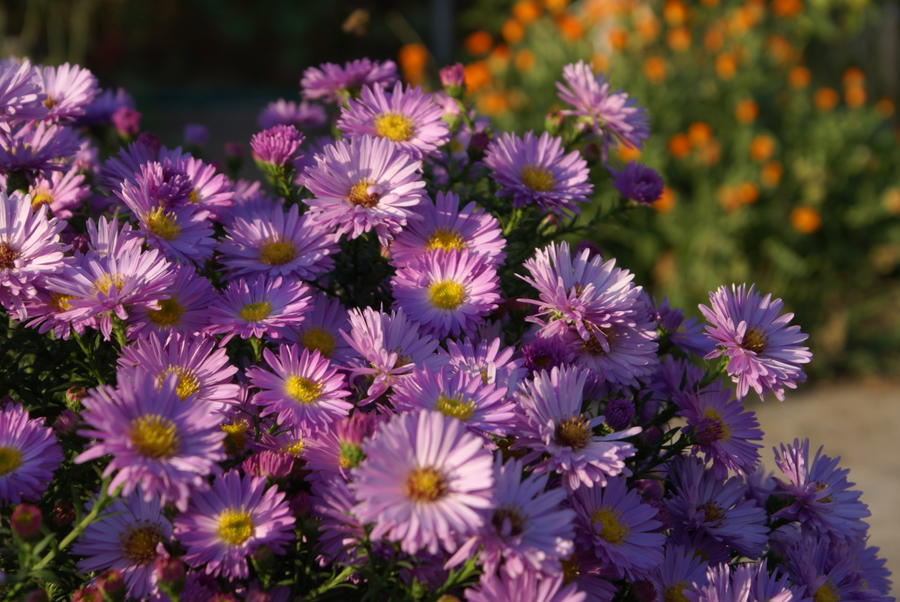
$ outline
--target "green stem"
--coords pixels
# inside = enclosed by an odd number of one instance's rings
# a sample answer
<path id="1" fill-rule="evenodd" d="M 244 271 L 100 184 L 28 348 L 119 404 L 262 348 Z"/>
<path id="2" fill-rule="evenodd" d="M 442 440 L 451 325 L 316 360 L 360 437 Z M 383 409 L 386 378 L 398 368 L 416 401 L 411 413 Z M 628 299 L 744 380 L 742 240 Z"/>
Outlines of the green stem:
<path id="1" fill-rule="evenodd" d="M 358 569 L 354 567 L 348 566 L 343 569 L 343 570 L 328 581 L 309 593 L 309 598 L 314 598 L 320 596 L 344 582 L 351 575 Z"/>
<path id="2" fill-rule="evenodd" d="M 93 353 L 89 350 L 80 334 L 74 329 L 74 328 L 71 330 L 73 338 L 76 342 L 85 356 L 87 365 L 88 368 L 98 384 L 105 384 L 105 380 L 97 367 Z"/>

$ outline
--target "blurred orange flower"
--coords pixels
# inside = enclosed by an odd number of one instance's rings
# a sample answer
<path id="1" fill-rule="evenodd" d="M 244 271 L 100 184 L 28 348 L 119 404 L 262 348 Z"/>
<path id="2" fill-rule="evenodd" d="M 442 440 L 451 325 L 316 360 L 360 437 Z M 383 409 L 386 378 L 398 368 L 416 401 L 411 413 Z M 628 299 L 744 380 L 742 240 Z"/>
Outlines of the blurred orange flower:
<path id="1" fill-rule="evenodd" d="M 428 53 L 427 49 L 424 45 L 415 43 L 416 44 L 407 44 L 401 47 L 398 53 L 398 60 L 400 64 L 404 79 L 413 85 L 421 85 L 424 79 L 424 73 L 428 60 Z"/>
<path id="2" fill-rule="evenodd" d="M 703 122 L 695 122 L 689 125 L 688 132 L 687 132 L 690 143 L 696 147 L 701 147 L 707 144 L 711 140 L 713 135 L 711 127 L 707 124 Z"/>
<path id="3" fill-rule="evenodd" d="M 533 52 L 527 49 L 520 49 L 515 56 L 515 65 L 518 70 L 522 72 L 526 72 L 531 70 L 535 63 L 535 56 Z"/>
<path id="4" fill-rule="evenodd" d="M 759 194 L 759 188 L 752 182 L 746 181 L 740 183 L 737 188 L 737 195 L 740 203 L 744 205 L 748 204 L 752 204 L 757 201 Z"/>
<path id="5" fill-rule="evenodd" d="M 466 88 L 470 92 L 474 92 L 483 88 L 491 82 L 491 73 L 486 61 L 477 61 L 464 66 L 464 76 Z"/>
<path id="6" fill-rule="evenodd" d="M 750 144 L 749 153 L 752 160 L 761 163 L 769 159 L 774 154 L 775 150 L 776 142 L 771 136 L 764 134 L 759 134 L 753 138 Z"/>
<path id="7" fill-rule="evenodd" d="M 559 13 L 563 11 L 567 8 L 568 4 L 568 0 L 543 0 L 545 8 L 549 11 L 553 13 Z"/>
<path id="8" fill-rule="evenodd" d="M 488 91 L 478 97 L 477 104 L 480 111 L 488 115 L 497 116 L 506 112 L 510 109 L 509 95 L 503 92 L 493 91 Z"/>
<path id="9" fill-rule="evenodd" d="M 704 44 L 707 49 L 712 52 L 718 52 L 723 47 L 725 40 L 724 34 L 719 27 L 712 27 L 704 34 Z"/>
<path id="10" fill-rule="evenodd" d="M 772 7 L 773 11 L 776 16 L 790 18 L 788 17 L 793 17 L 803 12 L 803 5 L 802 0 L 773 0 Z"/>
<path id="11" fill-rule="evenodd" d="M 783 170 L 781 164 L 777 161 L 770 161 L 763 166 L 761 170 L 760 177 L 762 184 L 768 188 L 772 188 L 778 185 L 782 176 Z"/>
<path id="12" fill-rule="evenodd" d="M 890 99 L 886 98 L 882 98 L 875 103 L 875 108 L 878 113 L 883 117 L 887 118 L 893 115 L 895 109 L 894 102 Z"/>
<path id="13" fill-rule="evenodd" d="M 758 107 L 755 101 L 751 99 L 743 99 L 736 105 L 735 114 L 737 120 L 742 123 L 749 123 L 754 121 L 758 114 Z"/>
<path id="14" fill-rule="evenodd" d="M 797 53 L 792 44 L 785 38 L 776 34 L 769 37 L 767 41 L 767 46 L 776 63 L 781 64 L 785 64 L 791 62 L 795 59 Z"/>
<path id="15" fill-rule="evenodd" d="M 623 50 L 627 44 L 628 35 L 627 31 L 621 28 L 614 28 L 609 31 L 608 35 L 610 43 L 615 50 Z"/>
<path id="16" fill-rule="evenodd" d="M 896 187 L 891 187 L 884 191 L 882 198 L 882 203 L 886 211 L 892 214 L 900 214 L 900 188 Z"/>
<path id="17" fill-rule="evenodd" d="M 501 34 L 506 41 L 511 44 L 515 44 L 522 40 L 525 34 L 525 30 L 522 24 L 515 19 L 509 19 L 501 26 Z"/>
<path id="18" fill-rule="evenodd" d="M 636 161 L 640 158 L 641 154 L 641 150 L 622 144 L 617 147 L 617 153 L 620 159 L 625 162 L 629 162 Z"/>
<path id="19" fill-rule="evenodd" d="M 790 221 L 793 228 L 799 232 L 805 234 L 809 234 L 819 229 L 821 225 L 821 218 L 819 212 L 814 208 L 806 206 L 794 208 L 791 212 L 790 217 Z"/>
<path id="20" fill-rule="evenodd" d="M 686 50 L 690 47 L 692 39 L 690 31 L 686 28 L 682 27 L 677 27 L 679 28 L 671 29 L 667 34 L 667 42 L 670 48 L 675 51 L 678 52 Z"/>
<path id="21" fill-rule="evenodd" d="M 659 33 L 660 26 L 658 20 L 650 13 L 640 18 L 636 21 L 636 28 L 638 33 L 642 40 L 649 43 L 656 39 Z"/>
<path id="22" fill-rule="evenodd" d="M 836 106 L 839 100 L 838 92 L 831 88 L 824 87 L 817 89 L 814 95 L 814 105 L 821 111 L 830 111 Z"/>
<path id="23" fill-rule="evenodd" d="M 657 84 L 662 82 L 666 77 L 666 64 L 665 59 L 659 56 L 651 56 L 646 59 L 643 66 L 644 72 L 649 81 Z"/>
<path id="24" fill-rule="evenodd" d="M 853 108 L 857 108 L 865 104 L 866 98 L 866 92 L 863 87 L 854 85 L 846 88 L 844 92 L 844 98 L 847 105 Z"/>
<path id="25" fill-rule="evenodd" d="M 789 72 L 789 84 L 796 89 L 802 89 L 809 85 L 811 78 L 810 70 L 803 66 L 794 66 Z"/>
<path id="26" fill-rule="evenodd" d="M 736 61 L 734 56 L 728 53 L 722 53 L 717 56 L 715 65 L 717 74 L 720 79 L 729 80 L 733 78 L 736 73 L 737 67 Z"/>
<path id="27" fill-rule="evenodd" d="M 687 135 L 680 133 L 671 137 L 668 142 L 668 152 L 675 158 L 683 158 L 689 154 L 691 149 L 691 142 Z"/>
<path id="28" fill-rule="evenodd" d="M 466 49 L 471 55 L 480 56 L 488 53 L 492 46 L 492 36 L 486 31 L 480 30 L 472 33 L 467 37 L 464 43 Z"/>
<path id="29" fill-rule="evenodd" d="M 512 10 L 513 17 L 523 24 L 527 24 L 535 20 L 540 17 L 542 10 L 540 4 L 533 0 L 520 0 L 513 5 Z"/>
<path id="30" fill-rule="evenodd" d="M 687 19 L 687 7 L 679 0 L 667 0 L 664 5 L 663 10 L 663 16 L 665 20 L 670 27 L 678 27 L 683 25 Z"/>
<path id="31" fill-rule="evenodd" d="M 859 87 L 864 85 L 865 81 L 865 76 L 862 70 L 856 67 L 850 67 L 845 70 L 842 75 L 842 84 L 846 87 Z"/>
<path id="32" fill-rule="evenodd" d="M 661 213 L 669 213 L 674 209 L 676 202 L 676 196 L 674 191 L 667 186 L 664 186 L 662 196 L 652 204 L 655 210 Z"/>
<path id="33" fill-rule="evenodd" d="M 592 69 L 596 72 L 604 72 L 608 70 L 610 60 L 608 55 L 601 53 L 597 52 L 592 54 L 591 59 L 591 63 Z"/>
<path id="34" fill-rule="evenodd" d="M 579 19 L 567 13 L 563 13 L 558 16 L 556 20 L 558 28 L 563 36 L 569 40 L 576 40 L 581 38 L 584 34 L 584 27 Z"/>

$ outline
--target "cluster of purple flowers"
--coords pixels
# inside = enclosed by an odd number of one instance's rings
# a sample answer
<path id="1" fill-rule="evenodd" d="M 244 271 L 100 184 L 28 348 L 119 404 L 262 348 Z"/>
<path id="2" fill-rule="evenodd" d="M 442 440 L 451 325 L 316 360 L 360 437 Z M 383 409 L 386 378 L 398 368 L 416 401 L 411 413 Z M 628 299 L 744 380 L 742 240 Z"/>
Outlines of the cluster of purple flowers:
<path id="1" fill-rule="evenodd" d="M 61 463 L 96 466 L 106 485 L 83 504 L 100 510 L 79 532 L 70 551 L 95 590 L 109 570 L 118 571 L 131 598 L 209 600 L 232 594 L 255 600 L 288 600 L 316 589 L 303 581 L 317 571 L 363 589 L 390 572 L 399 583 L 479 600 L 794 600 L 887 599 L 889 575 L 867 540 L 866 507 L 838 462 L 798 440 L 775 451 L 776 477 L 760 469 L 760 424 L 743 400 L 750 391 L 779 398 L 802 381 L 811 355 L 781 302 L 743 285 L 713 291 L 703 326 L 650 297 L 616 261 L 546 236 L 546 221 L 570 219 L 601 184 L 578 148 L 549 133 L 495 134 L 457 99 L 460 81 L 435 94 L 399 83 L 394 63 L 363 60 L 308 69 L 301 81 L 304 102 L 278 101 L 265 108 L 251 145 L 254 158 L 276 191 L 229 177 L 215 165 L 142 133 L 101 162 L 88 128 L 112 127 L 119 108 L 134 110 L 127 93 L 98 90 L 96 79 L 80 66 L 38 67 L 12 59 L 0 64 L 0 304 L 20 327 L 117 348 L 114 384 L 97 383 L 68 409 L 67 429 L 45 427 L 46 411 L 12 402 L 0 407 L 0 505 L 41 500 Z M 582 63 L 567 66 L 559 90 L 584 144 L 639 146 L 648 135 L 646 112 Z M 629 165 L 614 176 L 622 196 L 645 204 L 659 194 L 659 176 Z M 365 307 L 353 297 L 374 273 L 379 303 Z M 315 136 L 331 113 L 342 139 Z M 736 387 L 715 378 L 721 366 Z"/>

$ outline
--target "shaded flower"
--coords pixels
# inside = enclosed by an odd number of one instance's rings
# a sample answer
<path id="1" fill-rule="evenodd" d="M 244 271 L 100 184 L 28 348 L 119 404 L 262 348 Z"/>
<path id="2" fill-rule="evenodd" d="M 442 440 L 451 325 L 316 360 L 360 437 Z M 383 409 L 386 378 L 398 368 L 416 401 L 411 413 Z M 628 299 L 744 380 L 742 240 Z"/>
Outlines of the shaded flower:
<path id="1" fill-rule="evenodd" d="M 340 65 L 332 63 L 327 63 L 305 69 L 301 82 L 301 86 L 304 98 L 311 100 L 319 99 L 329 102 L 335 102 L 342 98 L 356 93 L 365 85 L 390 85 L 398 80 L 396 64 L 392 61 L 372 61 L 367 58 L 362 58 Z"/>
<path id="2" fill-rule="evenodd" d="M 511 602 L 527 600 L 531 602 L 584 602 L 588 599 L 586 593 L 578 591 L 575 584 L 565 584 L 562 575 L 550 576 L 534 571 L 526 571 L 514 577 L 503 574 L 494 574 L 484 573 L 477 587 L 467 589 L 464 593 L 468 602 Z"/>
<path id="3" fill-rule="evenodd" d="M 46 116 L 47 110 L 43 103 L 46 98 L 34 77 L 35 69 L 28 59 L 8 58 L 0 61 L 0 122 L 8 123 L 18 121 L 38 120 Z"/>
<path id="4" fill-rule="evenodd" d="M 31 176 L 44 175 L 52 171 L 60 171 L 65 169 L 61 160 L 73 156 L 79 149 L 80 143 L 78 137 L 70 128 L 47 122 L 40 121 L 36 122 L 28 122 L 15 126 L 8 132 L 0 130 L 0 172 L 24 172 Z"/>
<path id="5" fill-rule="evenodd" d="M 203 331 L 209 322 L 208 308 L 217 298 L 214 288 L 209 280 L 199 275 L 192 266 L 177 265 L 173 267 L 174 277 L 170 286 L 162 292 L 155 308 L 149 306 L 139 307 L 131 314 L 128 334 L 132 339 L 140 333 L 153 332 L 162 335 L 173 333 L 192 335 Z"/>
<path id="6" fill-rule="evenodd" d="M 621 170 L 617 171 L 610 169 L 613 179 L 614 186 L 623 198 L 642 204 L 649 205 L 660 198 L 663 193 L 664 184 L 660 175 L 653 169 L 636 162 L 630 162 Z"/>
<path id="7" fill-rule="evenodd" d="M 51 428 L 44 426 L 43 420 L 30 418 L 28 413 L 20 404 L 8 403 L 0 411 L 0 502 L 18 504 L 22 499 L 37 500 L 52 480 L 54 472 L 63 458 L 62 453 Z"/>
<path id="8" fill-rule="evenodd" d="M 296 102 L 280 99 L 268 104 L 259 115 L 258 120 L 259 127 L 266 129 L 279 125 L 292 125 L 299 130 L 317 128 L 326 124 L 327 116 L 324 108 L 319 105 L 306 102 Z"/>
<path id="9" fill-rule="evenodd" d="M 29 190 L 32 207 L 36 208 L 42 204 L 48 205 L 55 216 L 61 219 L 68 219 L 72 217 L 73 212 L 90 193 L 90 188 L 86 185 L 84 175 L 74 166 L 65 171 L 54 171 L 47 177 L 41 177 L 32 184 Z"/>
<path id="10" fill-rule="evenodd" d="M 35 80 L 46 97 L 42 102 L 47 109 L 49 118 L 60 120 L 69 120 L 84 113 L 86 108 L 99 93 L 96 77 L 88 70 L 78 65 L 65 64 L 56 67 L 46 66 L 34 69 Z"/>
<path id="11" fill-rule="evenodd" d="M 356 354 L 339 333 L 343 330 L 350 331 L 350 324 L 347 311 L 338 299 L 328 297 L 325 293 L 313 291 L 312 296 L 312 308 L 306 312 L 304 320 L 296 329 L 291 329 L 286 336 L 292 342 L 311 351 L 317 351 L 325 358 L 337 364 L 345 364 Z"/>

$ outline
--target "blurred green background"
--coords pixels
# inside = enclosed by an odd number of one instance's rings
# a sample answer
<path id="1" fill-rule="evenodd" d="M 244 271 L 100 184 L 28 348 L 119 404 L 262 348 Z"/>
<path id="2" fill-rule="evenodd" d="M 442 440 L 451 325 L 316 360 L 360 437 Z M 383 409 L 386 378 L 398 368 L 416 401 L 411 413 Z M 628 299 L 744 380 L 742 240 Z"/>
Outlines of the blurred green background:
<path id="1" fill-rule="evenodd" d="M 752 281 L 783 299 L 810 336 L 816 358 L 810 371 L 818 377 L 900 374 L 900 157 L 896 108 L 900 86 L 900 3 L 859 0 L 526 0 L 312 1 L 188 0 L 26 0 L 4 2 L 0 11 L 3 55 L 28 55 L 40 63 L 79 62 L 95 72 L 104 87 L 123 86 L 135 96 L 146 129 L 177 145 L 185 123 L 201 123 L 211 128 L 210 154 L 215 157 L 224 142 L 249 140 L 260 108 L 275 98 L 297 99 L 300 74 L 307 66 L 367 56 L 396 59 L 408 81 L 433 88 L 439 66 L 457 60 L 464 62 L 470 100 L 500 126 L 520 131 L 539 128 L 557 101 L 553 85 L 565 63 L 585 59 L 649 109 L 652 119 L 651 138 L 642 154 L 619 148 L 614 161 L 640 160 L 661 171 L 667 183 L 666 196 L 649 211 L 634 211 L 590 234 L 604 253 L 618 257 L 652 292 L 690 310 L 721 282 Z M 611 201 L 611 191 L 599 191 L 597 205 Z"/>

